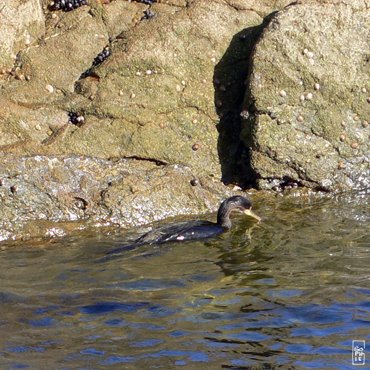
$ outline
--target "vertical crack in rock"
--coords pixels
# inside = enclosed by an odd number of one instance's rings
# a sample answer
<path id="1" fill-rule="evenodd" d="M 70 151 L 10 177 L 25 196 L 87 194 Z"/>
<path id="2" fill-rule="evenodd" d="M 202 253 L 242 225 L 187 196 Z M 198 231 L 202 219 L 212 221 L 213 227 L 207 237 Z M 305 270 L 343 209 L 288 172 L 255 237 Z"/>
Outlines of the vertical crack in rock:
<path id="1" fill-rule="evenodd" d="M 225 54 L 217 65 L 215 69 L 213 81 L 215 94 L 214 98 L 216 110 L 219 117 L 219 122 L 217 127 L 219 132 L 218 147 L 218 151 L 221 164 L 222 176 L 222 181 L 227 184 L 230 183 L 236 183 L 243 187 L 254 186 L 256 176 L 250 164 L 250 145 L 242 140 L 241 133 L 243 123 L 253 112 L 253 102 L 245 87 L 248 85 L 248 76 L 250 73 L 252 51 L 256 42 L 273 15 L 266 17 L 261 25 L 247 28 L 236 34 L 233 38 Z"/>

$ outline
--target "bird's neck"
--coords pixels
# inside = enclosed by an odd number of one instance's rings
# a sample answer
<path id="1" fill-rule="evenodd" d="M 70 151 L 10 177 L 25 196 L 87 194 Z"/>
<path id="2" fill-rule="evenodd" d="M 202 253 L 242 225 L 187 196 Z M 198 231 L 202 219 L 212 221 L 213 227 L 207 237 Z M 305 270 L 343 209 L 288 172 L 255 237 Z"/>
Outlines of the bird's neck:
<path id="1" fill-rule="evenodd" d="M 217 224 L 226 229 L 230 229 L 232 225 L 231 223 L 230 216 L 231 210 L 228 210 L 222 207 L 220 207 L 220 208 L 217 215 Z"/>

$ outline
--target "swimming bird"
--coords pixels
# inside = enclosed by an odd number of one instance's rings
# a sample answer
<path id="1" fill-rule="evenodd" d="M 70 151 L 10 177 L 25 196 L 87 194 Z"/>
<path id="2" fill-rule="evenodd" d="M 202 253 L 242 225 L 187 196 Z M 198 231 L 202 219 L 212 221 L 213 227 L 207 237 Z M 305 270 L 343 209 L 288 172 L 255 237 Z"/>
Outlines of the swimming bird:
<path id="1" fill-rule="evenodd" d="M 179 242 L 184 241 L 205 239 L 214 237 L 229 230 L 232 226 L 230 215 L 233 211 L 241 212 L 259 221 L 262 219 L 251 211 L 252 203 L 248 198 L 240 196 L 232 196 L 222 202 L 218 210 L 216 223 L 207 221 L 198 220 L 167 225 L 154 229 L 146 233 L 134 241 L 133 245 L 122 246 L 107 253 L 110 254 L 115 254 L 124 250 L 128 250 L 140 245 L 149 244 L 161 244 L 169 242 Z"/>

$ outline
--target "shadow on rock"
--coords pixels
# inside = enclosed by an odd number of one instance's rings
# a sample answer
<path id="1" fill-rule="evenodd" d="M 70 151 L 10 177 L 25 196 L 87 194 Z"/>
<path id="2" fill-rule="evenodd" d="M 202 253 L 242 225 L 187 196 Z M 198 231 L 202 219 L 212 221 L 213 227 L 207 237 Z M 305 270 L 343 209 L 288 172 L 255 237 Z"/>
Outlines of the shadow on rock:
<path id="1" fill-rule="evenodd" d="M 248 118 L 249 114 L 247 110 L 243 110 L 242 106 L 249 106 L 250 104 L 245 104 L 244 100 L 246 95 L 247 80 L 250 72 L 251 60 L 253 49 L 263 30 L 269 22 L 275 12 L 264 19 L 262 25 L 247 28 L 234 35 L 228 48 L 218 64 L 216 65 L 213 78 L 214 90 L 214 100 L 217 113 L 219 117 L 219 122 L 217 128 L 219 133 L 218 144 L 218 154 L 221 165 L 222 176 L 222 180 L 225 184 L 236 183 L 244 188 L 253 186 L 255 182 L 256 176 L 250 165 L 249 150 L 243 143 L 240 137 L 242 120 Z"/>

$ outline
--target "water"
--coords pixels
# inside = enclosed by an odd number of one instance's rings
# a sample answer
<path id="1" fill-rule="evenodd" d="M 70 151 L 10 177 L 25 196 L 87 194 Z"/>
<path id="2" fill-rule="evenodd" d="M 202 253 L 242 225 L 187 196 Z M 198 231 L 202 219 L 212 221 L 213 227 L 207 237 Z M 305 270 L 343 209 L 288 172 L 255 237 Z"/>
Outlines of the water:
<path id="1" fill-rule="evenodd" d="M 211 241 L 148 246 L 125 252 L 109 260 L 101 261 L 106 252 L 135 236 L 137 232 L 87 235 L 43 243 L 42 248 L 19 247 L 0 252 L 0 369 L 30 368 L 35 369 L 148 369 L 153 368 L 178 369 L 352 369 L 351 344 L 354 339 L 366 340 L 370 344 L 370 254 L 368 198 L 358 196 L 352 199 L 319 199 L 313 200 L 276 198 L 264 201 L 255 211 L 264 218 L 261 225 L 253 227 L 253 222 L 237 216 L 232 231 Z M 367 369 L 370 363 L 370 355 L 367 349 Z"/>

